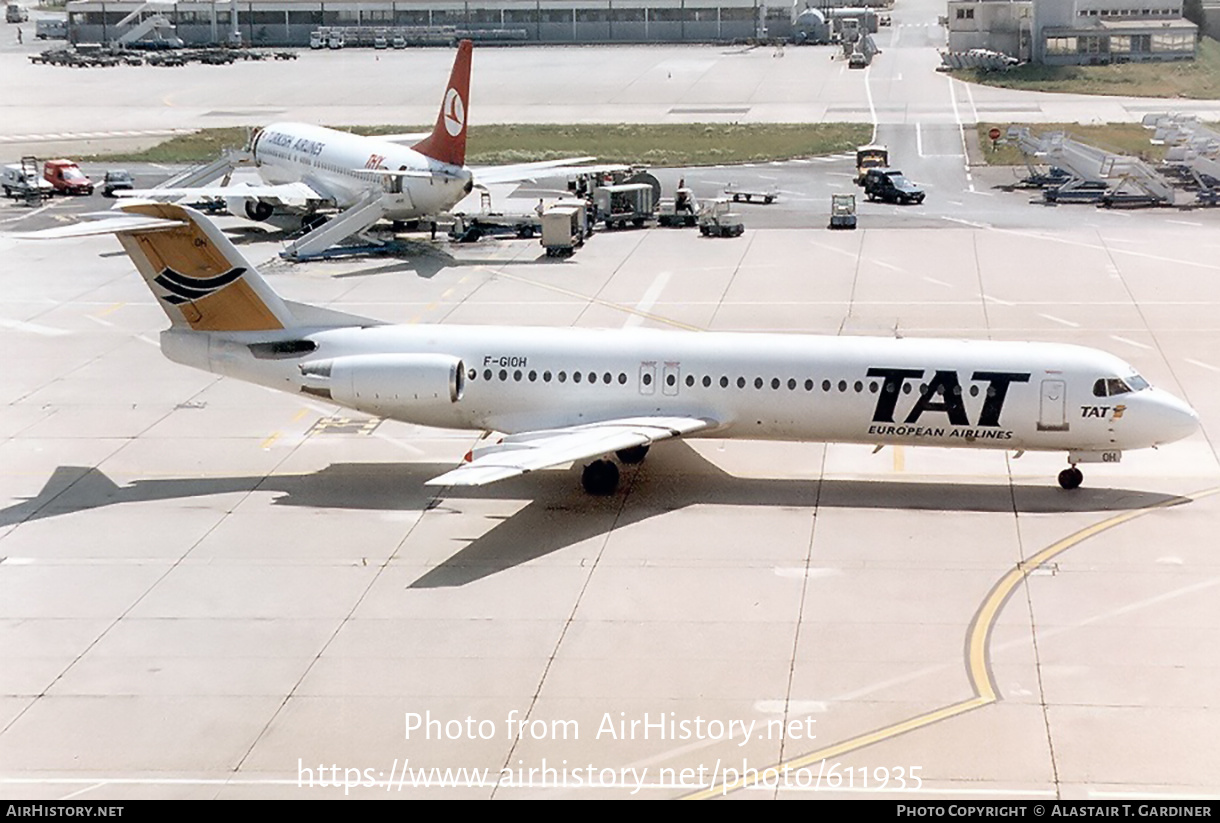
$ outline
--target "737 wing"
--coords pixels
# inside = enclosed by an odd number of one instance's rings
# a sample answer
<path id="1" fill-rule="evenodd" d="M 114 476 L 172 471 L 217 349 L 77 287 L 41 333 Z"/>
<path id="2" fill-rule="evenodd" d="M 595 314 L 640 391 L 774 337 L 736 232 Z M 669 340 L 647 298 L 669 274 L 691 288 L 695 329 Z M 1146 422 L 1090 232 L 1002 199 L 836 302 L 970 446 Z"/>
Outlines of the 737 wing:
<path id="1" fill-rule="evenodd" d="M 717 426 L 716 422 L 708 419 L 681 417 L 637 417 L 602 422 L 561 429 L 535 431 L 506 436 L 496 444 L 472 449 L 464 465 L 428 481 L 425 485 L 444 486 L 477 486 L 561 464 L 573 462 L 700 431 Z"/>
<path id="2" fill-rule="evenodd" d="M 583 165 L 597 158 L 590 157 L 573 157 L 560 159 L 517 164 L 470 168 L 476 185 L 524 182 L 543 178 L 564 176 L 574 173 L 591 173 L 599 168 L 608 169 L 626 168 L 614 165 L 599 167 Z"/>
<path id="3" fill-rule="evenodd" d="M 207 186 L 176 188 L 158 188 L 115 191 L 118 197 L 175 202 L 179 201 L 194 202 L 216 199 L 243 197 L 253 198 L 283 207 L 303 209 L 312 205 L 323 204 L 334 205 L 335 200 L 332 195 L 302 182 L 280 184 L 262 184 L 240 183 L 227 186 Z"/>

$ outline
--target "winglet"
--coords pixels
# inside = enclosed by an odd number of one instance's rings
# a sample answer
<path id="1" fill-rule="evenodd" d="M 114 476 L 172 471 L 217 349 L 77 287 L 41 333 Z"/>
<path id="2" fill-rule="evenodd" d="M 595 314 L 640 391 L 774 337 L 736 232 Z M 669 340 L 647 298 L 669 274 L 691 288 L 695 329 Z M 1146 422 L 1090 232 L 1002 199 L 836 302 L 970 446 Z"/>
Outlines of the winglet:
<path id="1" fill-rule="evenodd" d="M 461 166 L 465 163 L 470 76 L 471 68 L 472 40 L 463 40 L 459 43 L 458 50 L 438 117 L 430 136 L 413 146 L 414 151 L 448 164 Z"/>

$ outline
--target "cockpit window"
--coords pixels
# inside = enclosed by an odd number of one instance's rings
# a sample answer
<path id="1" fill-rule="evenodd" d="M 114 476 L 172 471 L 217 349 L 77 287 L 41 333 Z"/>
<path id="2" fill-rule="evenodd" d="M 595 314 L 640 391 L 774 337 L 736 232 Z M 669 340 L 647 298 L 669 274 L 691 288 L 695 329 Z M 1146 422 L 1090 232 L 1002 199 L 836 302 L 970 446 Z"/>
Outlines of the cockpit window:
<path id="1" fill-rule="evenodd" d="M 1093 388 L 1093 394 L 1097 397 L 1115 396 L 1141 390 L 1148 387 L 1148 382 L 1138 375 L 1132 375 L 1125 380 L 1118 378 L 1101 378 L 1095 381 Z"/>

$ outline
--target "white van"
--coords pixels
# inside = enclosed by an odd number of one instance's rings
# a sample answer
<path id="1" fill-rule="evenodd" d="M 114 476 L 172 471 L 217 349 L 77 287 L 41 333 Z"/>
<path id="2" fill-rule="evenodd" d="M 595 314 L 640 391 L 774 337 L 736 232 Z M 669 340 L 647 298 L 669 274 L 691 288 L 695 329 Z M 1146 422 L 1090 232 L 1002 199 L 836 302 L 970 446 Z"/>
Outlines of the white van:
<path id="1" fill-rule="evenodd" d="M 0 184 L 6 197 L 19 198 L 24 198 L 31 193 L 31 189 L 35 190 L 38 196 L 45 197 L 50 197 L 54 190 L 53 186 L 38 173 L 36 166 L 33 174 L 27 175 L 20 164 L 10 164 L 4 166 L 0 172 Z"/>

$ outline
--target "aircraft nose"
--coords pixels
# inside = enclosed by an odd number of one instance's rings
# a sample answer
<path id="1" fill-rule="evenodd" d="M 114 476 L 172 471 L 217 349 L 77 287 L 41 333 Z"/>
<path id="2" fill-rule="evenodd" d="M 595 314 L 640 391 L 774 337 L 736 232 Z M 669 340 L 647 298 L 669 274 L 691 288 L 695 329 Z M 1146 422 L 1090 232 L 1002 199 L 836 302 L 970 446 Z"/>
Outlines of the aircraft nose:
<path id="1" fill-rule="evenodd" d="M 1159 402 L 1162 420 L 1160 425 L 1163 433 L 1163 442 L 1170 442 L 1180 440 L 1190 436 L 1199 429 L 1200 421 L 1197 412 L 1185 402 L 1168 393 L 1162 393 Z"/>

